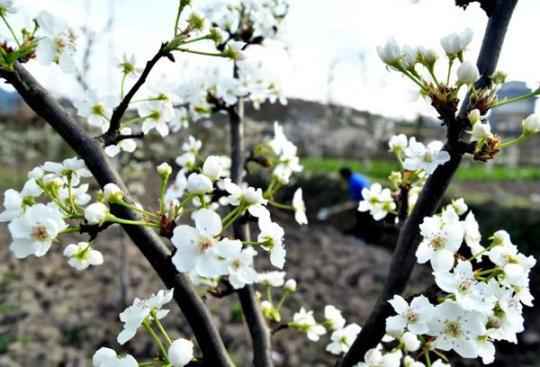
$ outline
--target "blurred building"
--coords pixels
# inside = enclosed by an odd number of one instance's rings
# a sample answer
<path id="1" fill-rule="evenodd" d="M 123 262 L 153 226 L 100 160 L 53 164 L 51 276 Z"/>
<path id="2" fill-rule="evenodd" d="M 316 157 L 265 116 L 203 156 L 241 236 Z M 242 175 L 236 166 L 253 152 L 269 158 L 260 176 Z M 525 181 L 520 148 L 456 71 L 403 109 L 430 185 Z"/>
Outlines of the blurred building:
<path id="1" fill-rule="evenodd" d="M 503 135 L 508 134 L 517 133 L 519 134 L 521 130 L 521 121 L 526 117 L 535 111 L 536 97 L 531 97 L 531 98 L 518 102 L 505 105 L 492 110 L 490 121 L 495 132 Z M 503 85 L 497 94 L 498 99 L 513 98 L 525 95 L 531 93 L 531 89 L 527 87 L 526 83 L 521 81 L 512 81 Z"/>
<path id="2" fill-rule="evenodd" d="M 30 108 L 26 104 L 18 94 L 14 92 L 10 92 L 0 89 L 0 116 L 5 122 L 5 118 L 9 118 L 12 117 L 16 119 L 27 119 L 31 118 L 35 115 Z"/>
<path id="3" fill-rule="evenodd" d="M 509 104 L 493 109 L 491 113 L 490 122 L 495 133 L 507 139 L 513 137 L 518 137 L 521 133 L 521 123 L 524 118 L 535 112 L 536 97 L 531 97 L 525 100 Z M 533 140 L 521 144 L 512 146 L 506 149 L 499 157 L 498 162 L 512 166 L 516 166 L 520 164 L 537 164 L 538 156 L 538 148 L 537 143 Z M 527 87 L 526 82 L 518 81 L 512 81 L 503 85 L 497 94 L 498 100 L 509 99 L 529 94 L 533 91 Z"/>

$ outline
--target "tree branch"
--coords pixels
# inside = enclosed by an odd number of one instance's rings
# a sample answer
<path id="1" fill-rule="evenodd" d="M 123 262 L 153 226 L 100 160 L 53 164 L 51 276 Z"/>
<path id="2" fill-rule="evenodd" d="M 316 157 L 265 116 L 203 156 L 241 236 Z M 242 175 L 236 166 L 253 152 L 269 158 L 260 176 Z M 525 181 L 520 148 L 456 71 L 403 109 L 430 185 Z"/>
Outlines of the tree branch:
<path id="1" fill-rule="evenodd" d="M 419 227 L 425 217 L 433 215 L 439 204 L 454 174 L 458 168 L 462 159 L 463 152 L 452 149 L 450 162 L 438 167 L 434 173 L 430 176 L 411 214 L 406 221 L 400 233 L 390 268 L 389 274 L 382 293 L 362 330 L 341 363 L 341 367 L 350 367 L 362 360 L 367 350 L 376 346 L 385 334 L 385 319 L 394 312 L 388 302 L 393 295 L 402 293 L 407 284 L 415 264 L 415 253 L 420 240 Z M 480 54 L 477 63 L 482 76 L 476 86 L 485 87 L 489 78 L 495 70 L 510 20 L 518 0 L 495 0 L 496 4 L 494 13 L 488 23 Z M 469 107 L 468 99 L 466 99 L 460 110 L 459 116 L 463 117 L 467 112 Z M 452 121 L 448 121 L 448 128 Z"/>
<path id="2" fill-rule="evenodd" d="M 247 326 L 251 336 L 253 345 L 254 361 L 253 360 L 254 367 L 273 367 L 272 352 L 270 331 L 263 316 L 256 299 L 254 288 L 249 285 L 237 291 Z M 242 181 L 243 171 L 245 157 L 244 150 L 244 126 L 243 122 L 244 110 L 243 102 L 241 99 L 236 108 L 232 107 L 228 109 L 230 124 L 231 166 L 231 180 L 239 185 Z M 236 223 L 233 227 L 235 237 L 243 241 L 249 241 L 250 237 L 249 228 L 249 224 Z"/>
<path id="3" fill-rule="evenodd" d="M 161 58 L 166 57 L 174 62 L 174 57 L 168 49 L 168 43 L 163 43 L 158 51 L 152 59 L 148 61 L 139 78 L 124 97 L 118 106 L 114 110 L 111 119 L 108 131 L 100 137 L 104 141 L 105 145 L 109 145 L 114 144 L 121 126 L 121 121 L 127 110 L 131 101 L 139 90 L 145 83 L 152 70 Z"/>
<path id="4" fill-rule="evenodd" d="M 214 325 L 208 310 L 186 276 L 177 272 L 170 259 L 171 254 L 167 247 L 154 232 L 144 227 L 125 225 L 123 228 L 148 261 L 167 287 L 175 289 L 174 297 L 189 323 L 203 353 L 204 365 L 208 367 L 233 367 L 221 338 Z M 116 171 L 111 168 L 99 145 L 82 130 L 78 125 L 47 92 L 21 65 L 17 64 L 13 72 L 0 69 L 0 77 L 5 79 L 12 84 L 26 102 L 36 113 L 47 121 L 85 162 L 88 168 L 102 187 L 108 183 L 115 183 L 125 191 L 125 185 Z M 123 207 L 115 207 L 111 209 L 117 217 L 133 220 L 137 218 L 135 213 Z"/>

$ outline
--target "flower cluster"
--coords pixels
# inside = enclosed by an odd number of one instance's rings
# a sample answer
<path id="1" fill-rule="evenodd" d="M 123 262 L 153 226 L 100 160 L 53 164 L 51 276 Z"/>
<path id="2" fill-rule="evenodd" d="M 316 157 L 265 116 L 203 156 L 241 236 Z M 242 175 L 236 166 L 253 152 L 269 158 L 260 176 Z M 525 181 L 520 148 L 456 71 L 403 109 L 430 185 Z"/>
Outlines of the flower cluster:
<path id="1" fill-rule="evenodd" d="M 274 177 L 265 191 L 245 184 L 237 185 L 230 180 L 230 160 L 223 156 L 211 155 L 202 161 L 200 152 L 202 147 L 202 143 L 191 136 L 182 147 L 183 153 L 175 160 L 180 168 L 172 185 L 163 194 L 169 222 L 173 222 L 178 220 L 186 210 L 190 210 L 194 225 L 184 224 L 176 226 L 172 232 L 171 240 L 176 249 L 173 262 L 179 272 L 188 273 L 197 283 L 214 284 L 220 278 L 226 276 L 233 287 L 238 289 L 257 281 L 257 273 L 254 268 L 254 259 L 258 248 L 270 254 L 269 260 L 272 265 L 280 269 L 284 268 L 286 253 L 284 242 L 284 230 L 279 224 L 272 221 L 268 206 L 275 206 L 279 208 L 293 210 L 297 221 L 301 224 L 307 223 L 301 188 L 296 191 L 291 206 L 276 203 L 273 198 L 280 188 L 279 183 Z M 238 219 L 247 216 L 258 222 L 259 232 L 256 241 L 242 242 L 227 236 L 227 230 Z M 276 137 L 269 142 L 282 152 L 284 146 L 296 154 L 296 147 L 283 134 L 277 124 Z M 290 159 L 295 158 L 294 170 L 298 170 L 298 158 L 289 154 Z M 222 218 L 219 212 L 229 207 L 228 213 Z M 286 162 L 280 160 L 275 163 L 279 166 L 287 166 Z M 286 175 L 288 181 L 293 170 Z M 276 141 L 281 138 L 280 146 Z"/>
<path id="2" fill-rule="evenodd" d="M 48 162 L 31 170 L 28 175 L 28 179 L 20 192 L 12 189 L 7 190 L 4 197 L 4 205 L 5 209 L 0 215 L 0 221 L 9 222 L 8 227 L 13 240 L 10 246 L 12 253 L 18 258 L 25 258 L 29 256 L 44 256 L 60 235 L 76 231 L 78 226 L 71 226 L 67 223 L 71 220 L 77 220 L 84 216 L 84 208 L 90 201 L 92 197 L 88 194 L 89 184 L 80 182 L 91 176 L 83 161 L 75 158 L 65 159 L 62 163 Z M 81 251 L 66 248 L 66 255 L 72 259 L 76 256 L 80 261 L 69 261 L 70 265 L 80 269 L 82 262 L 99 266 L 101 255 L 86 245 L 87 250 Z"/>
<path id="3" fill-rule="evenodd" d="M 160 362 L 172 367 L 183 367 L 190 363 L 194 358 L 194 346 L 192 342 L 186 339 L 180 338 L 173 341 L 160 321 L 167 315 L 169 311 L 163 307 L 173 299 L 173 290 L 161 290 L 147 299 L 135 299 L 132 305 L 127 308 L 120 315 L 120 319 L 123 323 L 123 329 L 118 336 L 117 340 L 119 344 L 123 345 L 135 336 L 139 328 L 143 328 L 152 338 L 160 350 L 160 355 L 150 361 L 152 364 Z M 102 347 L 93 355 L 93 367 L 116 367 L 120 366 L 131 367 L 135 367 L 139 366 L 137 360 L 132 356 L 128 354 L 120 357 L 114 350 L 106 347 Z"/>
<path id="4" fill-rule="evenodd" d="M 524 306 L 532 306 L 533 298 L 529 290 L 529 274 L 536 261 L 533 257 L 521 254 L 506 231 L 497 231 L 483 246 L 478 224 L 462 199 L 453 202 L 444 208 L 440 214 L 425 218 L 420 227 L 422 240 L 416 254 L 419 263 L 431 262 L 435 282 L 442 293 L 433 301 L 422 295 L 415 297 L 409 302 L 397 295 L 389 301 L 397 315 L 387 318 L 386 333 L 401 340 L 400 345 L 385 353 L 382 345 L 368 352 L 362 366 L 372 366 L 375 359 L 394 358 L 395 353 L 399 354 L 398 360 L 387 365 L 397 367 L 405 354 L 420 350 L 429 362 L 429 354 L 433 353 L 445 359 L 444 352 L 454 351 L 463 358 L 481 358 L 484 364 L 493 363 L 495 356 L 495 341 L 517 342 L 516 335 L 524 330 L 522 312 Z M 412 366 L 425 366 L 422 362 L 413 360 L 411 356 L 407 356 Z"/>

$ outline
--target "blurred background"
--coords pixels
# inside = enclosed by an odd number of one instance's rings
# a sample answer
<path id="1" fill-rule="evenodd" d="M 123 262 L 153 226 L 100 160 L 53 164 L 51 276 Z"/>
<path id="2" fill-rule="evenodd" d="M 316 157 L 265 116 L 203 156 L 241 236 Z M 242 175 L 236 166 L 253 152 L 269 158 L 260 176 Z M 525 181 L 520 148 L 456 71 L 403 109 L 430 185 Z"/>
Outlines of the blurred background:
<path id="1" fill-rule="evenodd" d="M 287 105 L 276 104 L 247 109 L 247 137 L 249 146 L 272 134 L 273 121 L 281 121 L 289 138 L 299 146 L 305 170 L 296 184 L 303 187 L 311 223 L 308 229 L 287 222 L 286 216 L 276 212 L 286 229 L 289 254 L 287 272 L 299 281 L 299 292 L 291 302 L 292 313 L 302 304 L 321 312 L 325 304 L 342 305 L 348 320 L 364 321 L 383 284 L 397 234 L 383 225 L 373 227 L 369 237 L 355 230 L 355 209 L 346 206 L 325 216 L 317 215 L 348 201 L 347 189 L 337 173 L 344 165 L 374 181 L 387 182 L 387 176 L 397 166 L 386 145 L 392 134 L 405 133 L 425 142 L 443 138 L 439 120 L 406 80 L 387 71 L 377 57 L 375 47 L 391 35 L 401 42 L 437 47 L 440 37 L 450 32 L 472 28 L 476 35 L 467 58 L 476 58 L 487 18 L 474 4 L 465 12 L 448 0 L 425 0 L 415 3 L 403 0 L 356 1 L 348 0 L 324 1 L 294 0 L 281 39 L 287 46 L 288 62 L 280 65 L 286 73 Z M 97 242 L 107 257 L 104 266 L 78 274 L 68 267 L 58 249 L 41 259 L 15 260 L 8 250 L 9 238 L 6 227 L 0 227 L 0 366 L 89 366 L 89 356 L 102 345 L 114 346 L 119 326 L 117 315 L 135 296 L 144 297 L 162 287 L 158 279 L 119 229 L 111 230 Z M 172 28 L 173 2 L 154 7 L 142 0 L 42 0 L 25 2 L 29 19 L 42 8 L 67 18 L 71 25 L 85 29 L 81 41 L 80 71 L 76 77 L 65 75 L 53 66 L 45 68 L 33 62 L 28 68 L 73 112 L 70 98 L 92 90 L 104 95 L 118 89 L 120 74 L 114 67 L 123 54 L 135 54 L 140 64 L 150 57 Z M 539 256 L 540 218 L 540 145 L 537 137 L 503 152 L 494 163 L 464 162 L 449 190 L 447 200 L 463 196 L 476 215 L 486 239 L 497 229 L 506 228 L 522 252 Z M 44 122 L 6 85 L 0 85 L 0 191 L 21 186 L 29 169 L 45 160 L 60 160 L 73 154 Z M 134 193 L 150 206 L 157 204 L 144 198 L 157 197 L 149 174 L 156 163 L 178 156 L 181 143 L 191 134 L 203 140 L 205 153 L 226 152 L 228 132 L 222 117 L 193 123 L 190 128 L 164 140 L 150 137 L 134 157 L 123 157 L 117 162 Z M 536 28 L 540 5 L 536 0 L 520 0 L 501 59 L 500 68 L 509 74 L 509 82 L 500 90 L 500 97 L 518 96 L 538 87 L 540 49 L 525 42 Z M 540 318 L 535 308 L 527 311 L 527 331 L 520 336 L 520 345 L 499 344 L 496 366 L 540 366 Z M 216 315 L 226 342 L 242 366 L 249 360 L 246 332 L 235 297 L 223 300 L 206 300 Z M 321 353 L 322 348 L 284 331 L 276 337 L 277 366 L 330 366 L 333 359 Z M 496 134 L 506 138 L 519 135 L 521 120 L 536 110 L 537 101 L 533 99 L 495 109 L 489 118 Z M 174 80 L 189 77 L 178 65 L 206 63 L 205 58 L 185 58 L 174 64 L 165 62 L 157 72 Z M 407 291 L 409 295 L 430 286 L 429 270 L 419 266 Z M 173 313 L 165 321 L 178 335 L 191 336 L 182 316 L 172 304 Z M 152 349 L 151 340 L 137 338 L 126 350 L 140 357 Z M 534 295 L 539 295 L 538 268 L 530 284 Z M 455 365 L 476 366 L 473 362 Z"/>

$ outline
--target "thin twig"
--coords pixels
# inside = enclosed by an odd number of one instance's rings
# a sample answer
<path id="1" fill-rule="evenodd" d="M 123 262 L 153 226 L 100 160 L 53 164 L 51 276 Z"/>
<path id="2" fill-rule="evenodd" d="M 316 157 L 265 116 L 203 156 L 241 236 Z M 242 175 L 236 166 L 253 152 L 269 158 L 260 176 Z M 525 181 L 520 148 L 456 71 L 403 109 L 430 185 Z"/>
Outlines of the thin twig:
<path id="1" fill-rule="evenodd" d="M 167 46 L 167 43 L 163 43 L 158 51 L 152 59 L 148 61 L 139 78 L 124 97 L 118 106 L 114 110 L 111 119 L 108 131 L 100 137 L 106 145 L 114 144 L 114 141 L 119 133 L 121 125 L 121 121 L 126 112 L 129 107 L 131 101 L 136 94 L 145 83 L 152 70 L 161 58 L 166 57 L 173 61 L 174 59 Z"/>

